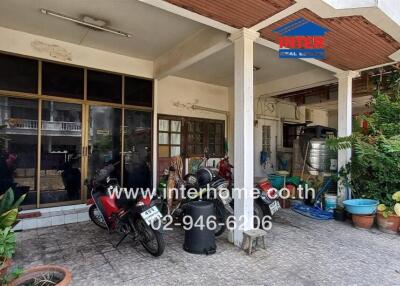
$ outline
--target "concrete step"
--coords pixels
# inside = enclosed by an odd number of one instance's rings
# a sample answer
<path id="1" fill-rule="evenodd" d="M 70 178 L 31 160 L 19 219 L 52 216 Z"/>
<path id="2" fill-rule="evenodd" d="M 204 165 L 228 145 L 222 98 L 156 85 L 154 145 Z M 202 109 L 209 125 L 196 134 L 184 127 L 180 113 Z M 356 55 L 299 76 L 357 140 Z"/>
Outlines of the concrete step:
<path id="1" fill-rule="evenodd" d="M 80 204 L 78 205 L 73 205 L 57 207 L 39 209 L 22 211 L 19 213 L 26 218 L 21 219 L 17 225 L 14 228 L 15 231 L 27 230 L 59 225 L 75 223 L 87 221 L 89 220 L 88 209 L 89 207 L 85 204 Z M 29 213 L 35 213 L 35 217 L 29 217 Z M 40 215 L 37 214 L 39 211 Z"/>

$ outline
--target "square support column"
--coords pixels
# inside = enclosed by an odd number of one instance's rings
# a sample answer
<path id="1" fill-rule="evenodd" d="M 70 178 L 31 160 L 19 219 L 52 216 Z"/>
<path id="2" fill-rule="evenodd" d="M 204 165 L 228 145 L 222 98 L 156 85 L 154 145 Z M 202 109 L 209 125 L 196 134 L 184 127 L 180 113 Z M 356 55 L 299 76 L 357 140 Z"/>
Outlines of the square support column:
<path id="1" fill-rule="evenodd" d="M 360 74 L 352 71 L 345 71 L 335 75 L 338 79 L 338 137 L 346 137 L 352 135 L 352 80 Z M 347 149 L 338 151 L 338 171 L 344 166 L 351 161 L 351 148 Z M 338 191 L 339 203 L 341 204 L 345 198 L 346 194 L 346 190 L 343 184 L 339 180 L 338 187 Z"/>
<path id="2" fill-rule="evenodd" d="M 259 37 L 259 33 L 248 29 L 244 28 L 231 35 L 230 40 L 234 42 L 234 167 L 234 190 L 233 195 L 235 202 L 234 214 L 236 219 L 236 227 L 234 231 L 234 244 L 240 247 L 243 239 L 243 232 L 253 228 L 253 195 L 254 167 L 253 162 L 254 158 L 253 149 L 253 133 L 254 123 L 253 119 L 254 115 L 253 98 L 253 49 L 254 41 Z"/>
<path id="3" fill-rule="evenodd" d="M 152 130 L 153 135 L 152 138 L 152 149 L 151 147 L 152 155 L 152 183 L 153 189 L 154 191 L 157 187 L 157 183 L 158 177 L 157 179 L 158 167 L 158 116 L 157 112 L 158 104 L 158 84 L 159 80 L 158 79 L 154 79 L 153 84 L 153 100 L 152 125 L 153 123 Z"/>

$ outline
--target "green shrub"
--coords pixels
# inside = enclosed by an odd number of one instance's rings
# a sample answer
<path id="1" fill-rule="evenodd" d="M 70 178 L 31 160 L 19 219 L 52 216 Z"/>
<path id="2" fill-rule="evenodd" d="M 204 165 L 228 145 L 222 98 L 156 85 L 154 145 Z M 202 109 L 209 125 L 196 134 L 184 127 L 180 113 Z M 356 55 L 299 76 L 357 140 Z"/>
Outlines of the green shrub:
<path id="1" fill-rule="evenodd" d="M 15 251 L 16 241 L 15 233 L 12 231 L 11 227 L 7 227 L 7 228 L 0 230 L 0 257 L 2 264 L 6 260 L 12 258 L 13 255 Z"/>
<path id="2" fill-rule="evenodd" d="M 368 198 L 375 199 L 388 206 L 393 204 L 392 195 L 400 190 L 400 95 L 399 90 L 400 82 L 398 72 L 393 78 L 397 80 L 390 84 L 391 90 L 384 93 L 378 91 L 374 94 L 370 104 L 373 110 L 371 114 L 360 117 L 368 123 L 367 130 L 355 128 L 351 136 L 342 138 L 330 139 L 327 143 L 330 148 L 336 150 L 352 148 L 352 157 L 351 162 L 344 167 L 340 172 L 341 178 L 351 186 L 354 197 L 359 198 Z"/>
<path id="3" fill-rule="evenodd" d="M 3 229 L 14 225 L 17 219 L 18 212 L 18 208 L 25 198 L 26 195 L 21 196 L 17 201 L 14 201 L 14 193 L 12 189 L 10 187 L 4 194 L 0 196 L 0 229 Z"/>

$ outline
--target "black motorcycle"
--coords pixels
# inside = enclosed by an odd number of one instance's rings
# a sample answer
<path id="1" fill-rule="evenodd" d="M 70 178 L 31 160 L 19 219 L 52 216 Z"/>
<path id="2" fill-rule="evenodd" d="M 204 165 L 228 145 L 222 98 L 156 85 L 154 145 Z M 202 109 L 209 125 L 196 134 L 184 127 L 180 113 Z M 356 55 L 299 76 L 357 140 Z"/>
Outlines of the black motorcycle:
<path id="1" fill-rule="evenodd" d="M 213 202 L 215 211 L 216 223 L 215 235 L 220 236 L 225 231 L 227 218 L 233 214 L 233 210 L 230 204 L 232 200 L 228 190 L 229 182 L 223 178 L 219 177 L 217 171 L 207 167 L 202 167 L 194 174 L 187 174 L 183 179 L 183 188 L 181 187 L 184 193 L 182 197 L 178 202 L 177 205 L 170 210 L 168 208 L 167 200 L 164 196 L 166 192 L 169 170 L 166 170 L 160 179 L 158 190 L 160 200 L 158 206 L 163 215 L 165 216 L 169 214 L 175 221 L 182 222 L 188 203 L 200 200 Z M 186 195 L 191 191 L 195 191 L 195 197 Z"/>

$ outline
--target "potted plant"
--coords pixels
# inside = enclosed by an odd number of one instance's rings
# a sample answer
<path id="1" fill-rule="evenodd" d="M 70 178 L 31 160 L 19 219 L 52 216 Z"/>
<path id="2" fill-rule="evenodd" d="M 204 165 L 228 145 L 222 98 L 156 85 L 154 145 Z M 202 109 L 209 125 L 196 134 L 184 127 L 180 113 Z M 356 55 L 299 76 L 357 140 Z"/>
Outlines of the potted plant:
<path id="1" fill-rule="evenodd" d="M 364 114 L 358 118 L 367 123 L 367 128 L 360 128 L 361 124 L 354 124 L 353 132 L 351 136 L 332 139 L 328 139 L 327 145 L 332 149 L 336 150 L 352 148 L 352 157 L 351 162 L 344 167 L 340 173 L 340 179 L 350 186 L 352 191 L 353 197 L 357 199 L 371 199 L 382 203 L 386 205 L 388 201 L 400 188 L 400 79 L 400 72 L 395 70 L 390 78 L 390 82 L 385 82 L 385 93 L 381 90 L 382 83 L 378 83 L 377 90 L 369 104 L 372 109 L 372 113 Z M 368 226 L 373 220 L 372 216 L 363 218 L 369 221 Z M 360 216 L 353 216 L 353 221 L 359 222 Z M 370 215 L 376 211 L 372 212 L 362 214 L 364 215 Z M 390 203 L 386 206 L 390 209 Z"/>
<path id="2" fill-rule="evenodd" d="M 17 201 L 14 201 L 14 192 L 10 187 L 0 198 L 0 282 L 4 282 L 11 277 L 13 277 L 15 273 L 7 273 L 12 264 L 11 259 L 15 251 L 16 239 L 15 235 L 11 227 L 16 224 L 18 212 L 18 207 L 24 199 L 25 195 L 20 197 Z"/>
<path id="3" fill-rule="evenodd" d="M 52 286 L 56 285 L 59 286 L 65 286 L 69 285 L 72 279 L 72 273 L 66 268 L 61 266 L 55 265 L 43 265 L 30 268 L 23 273 L 20 277 L 10 282 L 8 286 L 22 286 L 29 285 Z"/>
<path id="4" fill-rule="evenodd" d="M 400 191 L 395 192 L 391 198 L 384 201 L 378 206 L 377 220 L 378 228 L 383 232 L 396 234 L 399 230 L 400 226 Z"/>
<path id="5" fill-rule="evenodd" d="M 12 264 L 11 259 L 15 251 L 16 241 L 15 235 L 9 226 L 8 228 L 2 229 L 0 231 L 0 264 L 1 262 L 0 271 L 0 278 L 5 277 L 6 274 L 11 265 Z"/>
<path id="6" fill-rule="evenodd" d="M 62 266 L 48 265 L 39 266 L 30 268 L 24 271 L 18 268 L 14 269 L 13 271 L 9 271 L 12 265 L 12 261 L 11 259 L 15 251 L 16 243 L 16 236 L 12 229 L 12 227 L 17 223 L 18 207 L 25 198 L 25 194 L 16 200 L 15 199 L 13 190 L 10 187 L 0 198 L 0 285 L 35 285 L 48 286 L 57 285 L 64 286 L 69 284 L 72 276 L 70 271 Z"/>
<path id="7" fill-rule="evenodd" d="M 352 220 L 355 227 L 358 228 L 368 229 L 372 228 L 373 225 L 375 220 L 375 214 L 367 215 L 362 215 L 352 214 Z"/>

